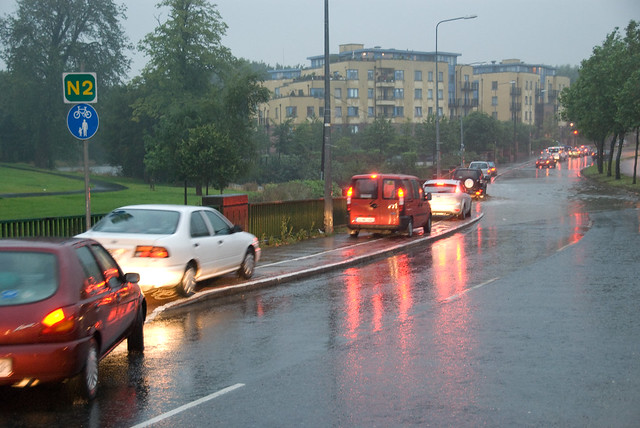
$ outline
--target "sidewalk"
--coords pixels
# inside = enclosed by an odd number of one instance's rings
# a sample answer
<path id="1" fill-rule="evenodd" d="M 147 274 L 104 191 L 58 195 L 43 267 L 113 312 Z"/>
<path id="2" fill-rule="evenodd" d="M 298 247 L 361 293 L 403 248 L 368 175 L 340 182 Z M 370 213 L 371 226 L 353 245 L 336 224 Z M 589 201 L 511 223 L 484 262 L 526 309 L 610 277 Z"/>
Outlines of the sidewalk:
<path id="1" fill-rule="evenodd" d="M 262 255 L 251 280 L 244 281 L 231 276 L 224 277 L 223 281 L 225 284 L 201 290 L 191 297 L 178 299 L 154 309 L 147 317 L 147 323 L 159 318 L 166 312 L 208 300 L 284 283 L 361 263 L 406 250 L 413 247 L 444 238 L 475 224 L 484 216 L 481 212 L 465 220 L 448 220 L 434 221 L 430 235 L 424 235 L 420 232 L 409 238 L 401 234 L 380 237 L 364 234 L 355 239 L 344 233 L 337 233 L 328 237 L 311 239 L 279 247 L 267 247 L 262 249 Z"/>

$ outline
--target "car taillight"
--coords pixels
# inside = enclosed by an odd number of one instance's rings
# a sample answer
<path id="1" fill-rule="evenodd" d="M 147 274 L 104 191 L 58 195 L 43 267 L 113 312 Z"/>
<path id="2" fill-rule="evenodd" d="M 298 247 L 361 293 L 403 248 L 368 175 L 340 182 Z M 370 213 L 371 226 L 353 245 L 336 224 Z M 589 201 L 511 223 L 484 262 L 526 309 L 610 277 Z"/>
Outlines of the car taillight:
<path id="1" fill-rule="evenodd" d="M 169 253 L 167 249 L 163 247 L 149 246 L 137 246 L 133 257 L 156 258 L 169 258 Z"/>
<path id="2" fill-rule="evenodd" d="M 42 333 L 46 334 L 67 333 L 73 330 L 75 326 L 75 318 L 73 314 L 65 313 L 62 308 L 58 308 L 45 316 L 41 322 L 44 327 Z"/>
<path id="3" fill-rule="evenodd" d="M 404 204 L 404 190 L 401 188 L 399 188 L 397 194 L 398 192 L 398 202 L 399 206 L 403 206 Z"/>
<path id="4" fill-rule="evenodd" d="M 351 200 L 353 192 L 353 187 L 349 187 L 349 189 L 347 191 L 347 204 L 348 210 L 351 203 Z"/>

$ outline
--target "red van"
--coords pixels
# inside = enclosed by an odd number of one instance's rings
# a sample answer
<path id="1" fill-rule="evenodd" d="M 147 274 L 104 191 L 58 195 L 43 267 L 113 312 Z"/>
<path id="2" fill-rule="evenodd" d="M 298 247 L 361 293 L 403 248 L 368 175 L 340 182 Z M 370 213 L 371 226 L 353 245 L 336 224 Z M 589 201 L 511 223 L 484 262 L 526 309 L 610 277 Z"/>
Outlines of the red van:
<path id="1" fill-rule="evenodd" d="M 349 227 L 351 237 L 357 237 L 360 231 L 366 231 L 378 233 L 404 231 L 411 238 L 414 227 L 423 227 L 425 235 L 431 233 L 431 221 L 430 194 L 425 195 L 419 179 L 415 176 L 396 174 L 371 174 L 353 176 L 347 194 L 347 208 L 349 215 Z"/>

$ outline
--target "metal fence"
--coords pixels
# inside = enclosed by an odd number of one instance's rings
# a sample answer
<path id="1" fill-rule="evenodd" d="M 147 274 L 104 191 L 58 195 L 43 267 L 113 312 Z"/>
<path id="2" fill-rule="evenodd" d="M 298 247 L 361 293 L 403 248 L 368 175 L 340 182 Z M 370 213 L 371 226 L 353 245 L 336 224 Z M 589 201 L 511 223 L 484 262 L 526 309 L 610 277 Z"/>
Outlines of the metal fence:
<path id="1" fill-rule="evenodd" d="M 324 199 L 311 200 L 276 202 L 249 204 L 248 209 L 248 230 L 262 240 L 286 237 L 282 234 L 296 235 L 302 232 L 310 232 L 324 227 Z M 75 216 L 12 220 L 0 220 L 0 238 L 37 237 L 71 237 L 86 230 L 85 224 L 86 220 L 85 215 Z M 342 198 L 334 198 L 333 203 L 334 226 L 345 225 L 347 221 L 346 200 Z M 94 214 L 90 217 L 92 226 L 106 214 Z"/>

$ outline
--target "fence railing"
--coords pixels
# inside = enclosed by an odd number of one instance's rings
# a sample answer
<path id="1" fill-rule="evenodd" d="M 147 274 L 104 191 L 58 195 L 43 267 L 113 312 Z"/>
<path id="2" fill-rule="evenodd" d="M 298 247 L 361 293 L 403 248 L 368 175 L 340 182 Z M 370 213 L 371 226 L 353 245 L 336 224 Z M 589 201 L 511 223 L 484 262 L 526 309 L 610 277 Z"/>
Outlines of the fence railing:
<path id="1" fill-rule="evenodd" d="M 296 234 L 301 231 L 310 231 L 324 228 L 324 203 L 323 199 L 311 200 L 291 201 L 248 204 L 248 231 L 252 233 L 261 239 L 281 238 L 284 233 Z M 86 220 L 85 215 L 73 216 L 12 220 L 0 220 L 0 238 L 39 237 L 71 237 L 86 230 L 85 224 Z M 345 225 L 347 221 L 346 200 L 342 198 L 333 198 L 333 210 L 334 226 Z M 92 214 L 91 219 L 92 226 L 106 214 Z"/>

